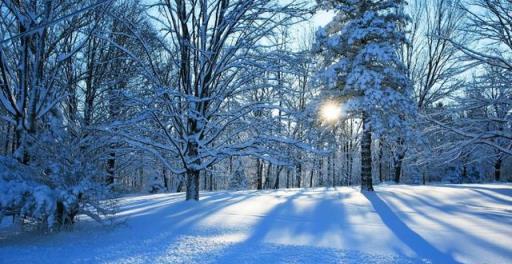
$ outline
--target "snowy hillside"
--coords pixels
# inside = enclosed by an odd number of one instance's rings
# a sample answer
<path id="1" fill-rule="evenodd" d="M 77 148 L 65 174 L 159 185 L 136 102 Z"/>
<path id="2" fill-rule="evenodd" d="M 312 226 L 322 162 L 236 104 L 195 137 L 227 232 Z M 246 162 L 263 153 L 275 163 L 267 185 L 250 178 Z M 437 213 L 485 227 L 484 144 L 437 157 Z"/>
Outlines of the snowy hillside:
<path id="1" fill-rule="evenodd" d="M 0 234 L 0 263 L 419 263 L 512 263 L 512 185 L 470 185 L 402 186 L 379 186 L 376 193 L 362 194 L 357 188 L 317 189 L 298 189 L 271 191 L 214 192 L 204 194 L 200 202 L 183 202 L 183 194 L 164 194 L 133 196 L 122 198 L 120 218 L 127 219 L 123 224 L 113 227 L 103 227 L 93 222 L 83 221 L 77 225 L 75 231 L 44 236 L 31 234 L 14 235 L 5 227 Z"/>

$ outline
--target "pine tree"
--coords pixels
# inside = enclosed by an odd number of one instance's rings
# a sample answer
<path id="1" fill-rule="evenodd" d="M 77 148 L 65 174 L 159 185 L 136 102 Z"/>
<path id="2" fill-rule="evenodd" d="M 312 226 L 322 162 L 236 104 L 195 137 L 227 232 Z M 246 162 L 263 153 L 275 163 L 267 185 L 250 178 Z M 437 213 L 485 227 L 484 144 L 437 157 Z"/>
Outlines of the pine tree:
<path id="1" fill-rule="evenodd" d="M 365 191 L 373 191 L 372 176 L 372 157 L 371 153 L 372 135 L 380 136 L 385 133 L 405 127 L 405 120 L 408 114 L 413 112 L 413 105 L 409 98 L 410 82 L 407 76 L 407 71 L 398 54 L 400 48 L 406 41 L 403 29 L 408 18 L 400 11 L 405 4 L 405 0 L 332 0 L 320 2 L 320 7 L 333 10 L 337 13 L 332 22 L 317 32 L 317 44 L 316 51 L 321 55 L 323 67 L 319 76 L 324 83 L 327 89 L 341 91 L 338 95 L 342 97 L 350 113 L 358 113 L 363 123 L 363 129 L 361 141 L 361 189 Z"/>

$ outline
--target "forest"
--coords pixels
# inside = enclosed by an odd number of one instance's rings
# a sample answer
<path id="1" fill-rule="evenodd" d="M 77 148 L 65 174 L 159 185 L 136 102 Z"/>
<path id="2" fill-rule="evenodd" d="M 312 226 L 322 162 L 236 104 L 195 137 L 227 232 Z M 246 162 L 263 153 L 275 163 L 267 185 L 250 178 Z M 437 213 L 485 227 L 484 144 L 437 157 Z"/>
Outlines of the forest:
<path id="1" fill-rule="evenodd" d="M 217 192 L 259 191 L 314 190 L 345 187 L 354 188 L 371 198 L 381 186 L 399 191 L 422 186 L 485 184 L 508 186 L 512 176 L 512 0 L 121 0 L 1 0 L 0 10 L 0 223 L 17 226 L 23 230 L 45 230 L 46 234 L 70 229 L 85 218 L 104 224 L 121 212 L 119 198 L 142 194 L 155 194 L 201 202 Z M 506 194 L 504 206 L 510 209 L 512 202 Z"/>

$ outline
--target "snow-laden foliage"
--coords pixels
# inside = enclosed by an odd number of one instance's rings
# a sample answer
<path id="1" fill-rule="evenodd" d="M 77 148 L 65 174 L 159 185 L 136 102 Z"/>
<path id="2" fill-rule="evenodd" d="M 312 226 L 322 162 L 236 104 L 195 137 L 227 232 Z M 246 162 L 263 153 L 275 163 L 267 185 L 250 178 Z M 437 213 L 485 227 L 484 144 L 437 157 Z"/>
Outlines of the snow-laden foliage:
<path id="1" fill-rule="evenodd" d="M 405 1 L 395 0 L 383 1 L 361 0 L 340 0 L 338 1 L 322 1 L 320 6 L 336 11 L 336 16 L 326 27 L 318 30 L 315 50 L 320 56 L 322 68 L 317 77 L 319 83 L 324 85 L 329 95 L 340 98 L 344 105 L 344 110 L 349 114 L 361 115 L 363 130 L 361 142 L 361 182 L 364 189 L 372 190 L 372 134 L 382 138 L 386 137 L 388 141 L 395 141 L 400 149 L 397 153 L 397 170 L 400 171 L 404 154 L 403 145 L 405 140 L 411 137 L 410 133 L 411 121 L 415 114 L 415 106 L 412 100 L 412 86 L 405 66 L 399 52 L 407 42 L 404 30 L 409 18 L 401 11 Z"/>
<path id="2" fill-rule="evenodd" d="M 379 135 L 389 133 L 389 129 L 407 129 L 409 118 L 415 114 L 414 104 L 411 99 L 412 86 L 407 74 L 407 70 L 399 54 L 401 46 L 407 42 L 403 29 L 408 20 L 407 16 L 400 11 L 404 1 L 350 1 L 324 1 L 323 5 L 338 12 L 336 16 L 331 23 L 317 31 L 317 40 L 315 51 L 319 53 L 323 67 L 316 78 L 329 90 L 337 90 L 341 92 L 337 95 L 345 98 L 345 111 L 357 113 L 367 112 L 371 119 L 372 133 Z"/>
<path id="3" fill-rule="evenodd" d="M 108 198 L 106 189 L 95 180 L 94 166 L 77 164 L 77 160 L 70 164 L 63 164 L 44 162 L 35 166 L 24 165 L 14 159 L 4 157 L 0 157 L 0 216 L 13 216 L 16 221 L 28 228 L 34 227 L 52 230 L 56 230 L 74 223 L 77 215 L 84 214 L 101 222 L 101 217 L 112 214 L 113 204 L 101 200 Z"/>
<path id="4" fill-rule="evenodd" d="M 96 104 L 91 99 L 92 83 L 92 69 L 82 71 L 79 63 L 90 54 L 82 50 L 83 46 L 93 47 L 99 39 L 91 38 L 100 22 L 97 8 L 106 2 L 91 3 L 87 1 L 5 1 L 1 3 L 0 36 L 0 107 L 3 121 L 8 129 L 5 148 L 0 160 L 2 215 L 13 215 L 18 223 L 55 230 L 75 222 L 77 214 L 84 214 L 102 222 L 101 215 L 110 214 L 111 206 L 102 200 L 108 198 L 110 187 L 106 186 L 105 172 L 100 164 L 106 148 L 104 138 L 90 129 L 93 117 L 90 106 Z M 74 18 L 58 24 L 62 18 Z M 82 83 L 86 86 L 83 91 L 78 88 Z M 84 109 L 83 117 L 78 112 L 79 108 Z"/>
<path id="5" fill-rule="evenodd" d="M 108 175 L 93 162 L 102 154 L 91 141 L 99 139 L 99 137 L 78 138 L 67 133 L 57 110 L 52 110 L 49 115 L 45 118 L 47 126 L 38 133 L 32 135 L 34 144 L 26 150 L 30 155 L 30 163 L 24 164 L 16 159 L 0 156 L 0 215 L 13 215 L 18 223 L 30 227 L 34 226 L 51 230 L 57 230 L 63 227 L 72 225 L 79 214 L 84 214 L 100 222 L 104 222 L 106 216 L 113 214 L 114 204 L 107 199 L 111 197 L 110 187 L 105 185 L 105 181 Z"/>
<path id="6" fill-rule="evenodd" d="M 112 127 L 115 134 L 120 135 L 131 145 L 155 156 L 173 173 L 186 175 L 187 199 L 199 199 L 199 182 L 200 174 L 226 158 L 234 156 L 253 156 L 270 158 L 266 147 L 269 143 L 292 144 L 296 141 L 273 134 L 274 119 L 268 115 L 276 107 L 260 95 L 273 88 L 268 81 L 259 82 L 265 77 L 278 71 L 280 66 L 295 58 L 285 52 L 273 50 L 266 42 L 268 38 L 276 34 L 277 28 L 293 25 L 308 13 L 303 2 L 295 1 L 285 4 L 278 1 L 215 1 L 160 1 L 160 5 L 150 10 L 168 19 L 154 19 L 155 24 L 164 33 L 158 37 L 164 56 L 136 57 L 137 61 L 152 70 L 143 73 L 149 85 L 136 100 L 141 111 L 134 114 L 131 122 L 119 123 Z M 134 126 L 135 130 L 130 131 L 126 128 Z M 142 39 L 142 44 L 147 45 L 146 39 Z"/>

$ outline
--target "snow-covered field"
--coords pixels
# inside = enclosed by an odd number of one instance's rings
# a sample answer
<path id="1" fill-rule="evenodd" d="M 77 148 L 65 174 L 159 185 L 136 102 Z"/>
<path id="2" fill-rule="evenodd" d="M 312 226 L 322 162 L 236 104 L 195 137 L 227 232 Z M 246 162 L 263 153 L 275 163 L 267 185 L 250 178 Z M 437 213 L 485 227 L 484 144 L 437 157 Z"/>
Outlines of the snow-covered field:
<path id="1" fill-rule="evenodd" d="M 123 224 L 114 226 L 101 226 L 84 220 L 71 232 L 64 232 L 47 236 L 31 234 L 12 235 L 6 230 L 0 231 L 0 263 L 424 263 L 512 263 L 512 185 L 487 185 L 392 186 L 378 186 L 376 194 L 362 194 L 355 188 L 317 189 L 296 189 L 273 191 L 254 191 L 202 193 L 201 202 L 183 202 L 183 194 L 166 194 L 131 196 L 122 199 L 119 217 L 127 219 Z"/>

